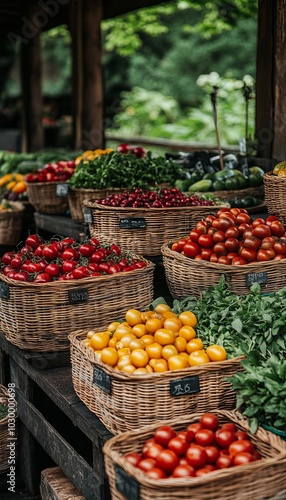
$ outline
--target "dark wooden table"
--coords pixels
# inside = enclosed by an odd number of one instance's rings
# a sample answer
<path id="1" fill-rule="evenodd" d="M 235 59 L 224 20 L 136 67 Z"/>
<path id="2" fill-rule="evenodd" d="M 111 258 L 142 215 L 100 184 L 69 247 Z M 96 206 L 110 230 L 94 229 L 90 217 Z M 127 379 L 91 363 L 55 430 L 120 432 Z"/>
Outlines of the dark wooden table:
<path id="1" fill-rule="evenodd" d="M 21 477 L 32 495 L 38 494 L 40 479 L 40 470 L 46 467 L 47 459 L 43 459 L 43 450 L 52 461 L 59 466 L 87 500 L 110 500 L 110 495 L 107 480 L 105 474 L 102 447 L 111 434 L 92 412 L 80 401 L 73 388 L 69 358 L 69 353 L 37 353 L 23 351 L 7 341 L 4 335 L 0 332 L 0 350 L 1 382 L 11 382 L 15 384 L 20 427 L 19 438 L 19 447 L 20 455 L 19 460 Z"/>

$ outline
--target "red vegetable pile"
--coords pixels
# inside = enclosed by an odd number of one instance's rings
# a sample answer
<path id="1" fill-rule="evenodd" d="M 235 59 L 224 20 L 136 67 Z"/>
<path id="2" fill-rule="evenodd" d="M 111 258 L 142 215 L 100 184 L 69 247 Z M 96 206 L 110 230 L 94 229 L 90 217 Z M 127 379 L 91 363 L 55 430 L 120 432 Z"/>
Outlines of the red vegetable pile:
<path id="1" fill-rule="evenodd" d="M 181 253 L 190 258 L 197 260 L 204 260 L 216 263 L 228 265 L 242 265 L 273 260 L 280 260 L 285 258 L 286 254 L 286 234 L 284 225 L 278 220 L 276 216 L 270 215 L 265 219 L 258 217 L 252 221 L 250 216 L 245 209 L 231 208 L 222 208 L 214 215 L 209 215 L 204 219 L 198 222 L 195 228 L 190 233 L 188 237 L 180 239 L 172 244 L 172 250 Z"/>
<path id="2" fill-rule="evenodd" d="M 139 188 L 132 191 L 128 191 L 117 194 L 113 193 L 103 199 L 94 200 L 99 204 L 107 206 L 120 207 L 147 208 L 164 208 L 188 206 L 214 206 L 215 202 L 212 200 L 208 200 L 201 198 L 197 195 L 187 196 L 180 191 L 179 189 L 174 187 L 175 188 L 168 188 L 162 189 L 158 192 L 154 191 L 145 191 Z"/>
<path id="3" fill-rule="evenodd" d="M 11 279 L 27 282 L 44 283 L 59 280 L 71 280 L 113 274 L 120 272 L 126 272 L 145 267 L 146 261 L 134 258 L 128 253 L 121 250 L 120 247 L 114 244 L 108 245 L 103 245 L 95 238 L 91 238 L 82 243 L 78 243 L 72 238 L 68 237 L 58 240 L 44 240 L 35 234 L 31 234 L 26 238 L 24 246 L 18 251 L 11 251 L 4 253 L 0 262 L 0 272 Z"/>
<path id="4" fill-rule="evenodd" d="M 204 413 L 198 422 L 192 423 L 184 430 L 176 432 L 173 427 L 166 425 L 157 428 L 153 436 L 145 442 L 140 453 L 134 452 L 125 453 L 124 457 L 133 465 L 141 469 L 149 477 L 153 479 L 198 477 L 217 470 L 250 463 L 262 458 L 246 432 L 239 430 L 233 422 L 220 424 L 217 416 L 212 413 Z"/>
<path id="5" fill-rule="evenodd" d="M 146 156 L 146 152 L 147 153 L 145 148 L 138 146 L 133 147 L 125 143 L 123 143 L 118 146 L 117 145 L 116 151 L 123 153 L 121 154 L 126 154 L 129 152 L 133 154 L 139 158 L 143 158 Z"/>
<path id="6" fill-rule="evenodd" d="M 39 169 L 32 173 L 27 174 L 26 179 L 27 183 L 44 182 L 64 182 L 68 180 L 74 173 L 76 165 L 74 160 L 67 161 L 63 160 L 58 162 L 50 163 L 46 164 L 43 169 Z"/>

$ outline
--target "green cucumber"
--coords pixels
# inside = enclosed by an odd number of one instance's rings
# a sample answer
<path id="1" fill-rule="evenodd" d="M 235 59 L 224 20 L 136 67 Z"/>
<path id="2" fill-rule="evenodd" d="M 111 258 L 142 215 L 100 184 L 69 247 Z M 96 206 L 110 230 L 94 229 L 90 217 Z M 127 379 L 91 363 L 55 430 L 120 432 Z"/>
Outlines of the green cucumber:
<path id="1" fill-rule="evenodd" d="M 207 179 L 203 180 L 201 180 L 191 185 L 188 190 L 190 192 L 205 192 L 209 191 L 212 187 L 212 181 Z"/>

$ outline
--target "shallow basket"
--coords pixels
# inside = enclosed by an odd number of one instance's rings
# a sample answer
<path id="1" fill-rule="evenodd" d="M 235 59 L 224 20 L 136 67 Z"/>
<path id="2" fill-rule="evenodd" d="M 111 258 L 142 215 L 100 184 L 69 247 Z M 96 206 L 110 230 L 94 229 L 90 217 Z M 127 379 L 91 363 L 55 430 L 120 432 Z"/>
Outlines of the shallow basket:
<path id="1" fill-rule="evenodd" d="M 155 264 L 145 260 L 147 266 L 132 271 L 68 281 L 57 281 L 46 283 L 27 283 L 10 279 L 0 274 L 0 328 L 10 342 L 23 349 L 38 351 L 61 351 L 69 349 L 68 334 L 80 327 L 87 328 L 104 328 L 106 324 L 123 315 L 130 308 L 145 308 L 153 301 L 153 281 Z"/>
<path id="2" fill-rule="evenodd" d="M 0 420 L 0 473 L 4 472 L 11 467 L 11 465 L 15 466 L 15 461 L 18 456 L 17 434 L 17 409 L 15 397 L 12 397 L 12 403 L 9 407 L 9 412 L 7 416 Z M 9 400 L 9 394 L 8 389 L 4 386 L 0 384 L 0 403 L 8 406 Z M 9 459 L 14 462 L 10 464 L 8 463 Z M 9 434 L 8 424 L 9 424 L 10 432 Z M 10 447 L 6 446 L 10 443 Z M 13 396 L 15 394 L 13 391 Z"/>
<path id="3" fill-rule="evenodd" d="M 198 477 L 178 478 L 170 478 L 158 480 L 150 479 L 139 469 L 133 466 L 125 459 L 123 455 L 130 452 L 140 452 L 146 440 L 152 437 L 156 428 L 162 425 L 172 425 L 176 431 L 185 430 L 190 423 L 197 422 L 202 414 L 201 412 L 185 415 L 181 419 L 175 418 L 157 422 L 153 425 L 142 427 L 131 432 L 126 432 L 112 438 L 105 443 L 103 448 L 105 467 L 109 482 L 112 500 L 187 500 L 191 499 L 198 500 L 285 500 L 286 496 L 285 471 L 286 465 L 286 443 L 276 436 L 260 428 L 255 435 L 251 434 L 247 421 L 238 412 L 216 410 L 212 412 L 218 416 L 220 424 L 231 421 L 241 430 L 247 433 L 261 455 L 261 459 L 251 463 L 219 470 Z"/>
<path id="4" fill-rule="evenodd" d="M 84 222 L 83 201 L 93 198 L 104 198 L 107 194 L 107 190 L 99 190 L 79 188 L 75 188 L 69 187 L 68 198 L 69 208 L 71 217 L 74 221 L 82 223 Z"/>
<path id="5" fill-rule="evenodd" d="M 13 205 L 14 209 L 12 210 L 9 209 L 4 211 L 0 211 L 0 245 L 4 245 L 11 246 L 17 245 L 20 240 L 22 231 L 25 206 L 19 202 L 14 202 Z"/>
<path id="6" fill-rule="evenodd" d="M 225 276 L 227 287 L 234 293 L 240 295 L 245 295 L 249 293 L 250 287 L 254 282 L 260 283 L 261 293 L 268 293 L 275 292 L 286 285 L 286 260 L 276 260 L 236 266 L 213 263 L 206 261 L 193 259 L 171 250 L 171 243 L 167 243 L 162 246 L 161 250 L 166 280 L 169 290 L 173 298 L 181 300 L 187 296 L 191 295 L 198 296 L 205 290 L 212 286 L 218 285 L 221 275 Z"/>
<path id="7" fill-rule="evenodd" d="M 85 221 L 89 223 L 89 229 L 91 236 L 99 238 L 105 243 L 116 242 L 121 248 L 128 249 L 133 252 L 147 256 L 159 256 L 161 252 L 161 248 L 162 244 L 172 239 L 180 238 L 182 234 L 186 234 L 197 222 L 205 217 L 210 213 L 215 212 L 221 208 L 220 206 L 202 206 L 159 208 L 147 208 L 115 207 L 105 206 L 97 203 L 92 199 L 83 201 L 84 207 Z"/>
<path id="8" fill-rule="evenodd" d="M 286 224 L 286 178 L 275 175 L 271 172 L 265 174 L 264 177 L 265 201 L 268 213 L 274 215 L 284 224 Z"/>
<path id="9" fill-rule="evenodd" d="M 139 375 L 129 374 L 112 368 L 101 362 L 93 350 L 84 345 L 82 341 L 86 336 L 87 330 L 79 330 L 70 334 L 72 374 L 73 385 L 76 393 L 88 408 L 97 416 L 110 432 L 115 433 L 136 429 L 141 426 L 152 424 L 171 415 L 178 418 L 182 417 L 187 413 L 208 409 L 221 408 L 233 409 L 235 405 L 235 393 L 231 388 L 231 384 L 224 378 L 231 376 L 242 368 L 240 362 L 243 356 L 220 362 L 212 362 L 196 367 L 157 373 Z"/>
<path id="10" fill-rule="evenodd" d="M 58 215 L 66 213 L 69 208 L 68 197 L 68 191 L 66 183 L 53 182 L 41 182 L 37 183 L 27 183 L 27 193 L 29 201 L 36 211 L 43 214 L 51 214 Z"/>

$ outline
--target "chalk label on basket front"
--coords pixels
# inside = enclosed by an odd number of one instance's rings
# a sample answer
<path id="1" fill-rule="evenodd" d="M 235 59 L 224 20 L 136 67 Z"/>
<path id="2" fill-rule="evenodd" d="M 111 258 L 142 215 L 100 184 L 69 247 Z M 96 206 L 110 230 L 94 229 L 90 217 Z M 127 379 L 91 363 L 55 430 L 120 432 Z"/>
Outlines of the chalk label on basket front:
<path id="1" fill-rule="evenodd" d="M 109 394 L 111 393 L 111 379 L 109 375 L 102 369 L 100 367 L 94 366 L 93 375 L 93 383 L 103 390 L 105 392 Z"/>
<path id="2" fill-rule="evenodd" d="M 92 212 L 90 208 L 86 207 L 85 206 L 83 212 L 84 218 L 84 222 L 87 223 L 92 223 Z"/>
<path id="3" fill-rule="evenodd" d="M 139 229 L 146 228 L 147 225 L 146 222 L 145 218 L 141 218 L 137 217 L 139 218 L 124 218 L 120 219 L 120 228 L 123 229 Z"/>
<path id="4" fill-rule="evenodd" d="M 139 483 L 125 471 L 117 465 L 115 465 L 115 484 L 118 491 L 128 500 L 139 500 L 140 496 L 139 495 Z"/>
<path id="5" fill-rule="evenodd" d="M 257 272 L 255 273 L 248 273 L 246 276 L 246 285 L 250 287 L 253 283 L 266 284 L 267 282 L 267 272 Z"/>
<path id="6" fill-rule="evenodd" d="M 197 375 L 193 375 L 195 376 L 192 376 L 181 379 L 174 380 L 170 381 L 170 392 L 171 396 L 179 396 L 200 392 L 199 378 Z"/>
<path id="7" fill-rule="evenodd" d="M 0 281 L 0 298 L 7 299 L 9 299 L 9 285 L 7 283 Z"/>
<path id="8" fill-rule="evenodd" d="M 68 194 L 69 187 L 67 183 L 58 183 L 56 187 L 56 195 L 59 197 L 66 197 Z"/>
<path id="9" fill-rule="evenodd" d="M 88 292 L 88 290 L 84 288 L 80 289 L 70 290 L 68 292 L 69 302 L 72 304 L 87 302 L 89 297 Z"/>

